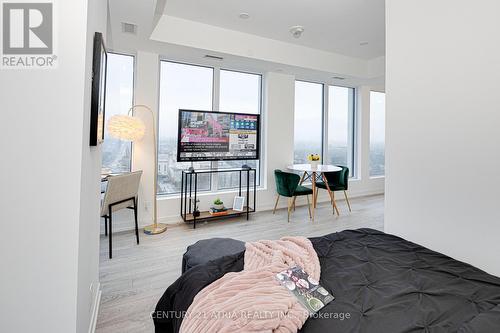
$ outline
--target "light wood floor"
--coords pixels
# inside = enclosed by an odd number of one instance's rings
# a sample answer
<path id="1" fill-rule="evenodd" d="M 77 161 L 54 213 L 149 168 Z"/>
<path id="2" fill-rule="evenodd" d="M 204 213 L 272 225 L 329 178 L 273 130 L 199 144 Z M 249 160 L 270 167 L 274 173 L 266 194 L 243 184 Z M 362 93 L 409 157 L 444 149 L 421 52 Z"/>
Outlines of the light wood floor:
<path id="1" fill-rule="evenodd" d="M 276 239 L 286 235 L 319 236 L 347 229 L 355 229 L 365 227 L 383 230 L 383 196 L 371 196 L 351 200 L 353 212 L 349 213 L 344 201 L 339 201 L 340 217 L 332 215 L 331 206 L 325 203 L 318 206 L 315 223 L 310 223 L 306 206 L 298 207 L 292 216 L 290 223 L 287 223 L 287 210 L 278 210 L 274 216 L 271 211 L 252 214 L 249 222 L 242 218 L 230 219 L 201 224 L 194 231 L 191 226 L 183 224 L 172 226 L 163 235 L 147 236 L 141 233 L 140 245 L 136 245 L 133 231 L 113 234 L 113 260 L 108 260 L 108 239 L 101 235 L 100 266 L 100 278 L 102 290 L 102 296 L 96 332 L 101 333 L 127 333 L 154 332 L 153 325 L 149 315 L 166 288 L 179 277 L 181 270 L 181 260 L 187 246 L 199 240 L 214 237 L 226 237 L 249 241 L 264 239 Z"/>

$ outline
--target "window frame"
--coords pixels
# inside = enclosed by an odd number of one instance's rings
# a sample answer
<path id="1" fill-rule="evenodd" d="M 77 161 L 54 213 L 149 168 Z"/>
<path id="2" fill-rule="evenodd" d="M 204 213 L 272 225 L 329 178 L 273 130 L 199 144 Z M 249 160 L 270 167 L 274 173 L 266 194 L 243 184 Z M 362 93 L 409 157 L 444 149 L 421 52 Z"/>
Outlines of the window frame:
<path id="1" fill-rule="evenodd" d="M 259 134 L 258 143 L 259 159 L 254 161 L 258 161 L 258 168 L 256 169 L 257 175 L 256 179 L 257 181 L 257 188 L 261 188 L 262 180 L 262 166 L 263 160 L 262 156 L 264 156 L 263 151 L 264 130 L 262 125 L 263 121 L 263 74 L 246 71 L 229 69 L 225 67 L 219 67 L 213 69 L 217 71 L 217 89 L 216 93 L 217 97 L 217 105 L 218 112 L 227 112 L 227 110 L 223 111 L 220 110 L 220 87 L 221 89 L 220 80 L 220 75 L 221 71 L 226 71 L 244 74 L 255 75 L 259 77 L 259 88 L 258 93 L 259 103 Z M 220 188 L 219 186 L 218 179 L 218 175 L 217 177 L 216 184 L 214 192 L 226 192 L 235 190 L 238 187 Z M 214 161 L 212 165 L 213 168 L 218 168 L 218 161 Z M 245 161 L 244 159 L 239 161 Z M 214 77 L 215 80 L 215 74 Z M 215 90 L 215 84 L 214 87 Z"/>
<path id="2" fill-rule="evenodd" d="M 330 110 L 329 105 L 330 94 L 329 87 L 336 87 L 352 89 L 353 98 L 352 99 L 352 106 L 349 111 L 348 131 L 348 144 L 352 144 L 348 152 L 347 162 L 351 161 L 351 165 L 347 166 L 351 169 L 349 177 L 352 179 L 358 179 L 358 158 L 357 154 L 358 150 L 358 140 L 357 136 L 358 132 L 358 105 L 357 98 L 358 90 L 356 87 L 327 83 L 329 82 L 308 80 L 296 78 L 295 81 L 322 85 L 322 122 L 321 126 L 322 130 L 322 136 L 321 149 L 322 153 L 321 160 L 322 162 L 327 161 L 329 156 L 328 151 L 329 128 L 328 124 L 330 119 L 328 119 Z"/>
<path id="3" fill-rule="evenodd" d="M 369 108 L 370 112 L 369 113 L 369 124 L 370 122 L 368 136 L 369 141 L 368 150 L 368 175 L 369 179 L 376 179 L 385 178 L 385 160 L 384 163 L 384 173 L 379 175 L 371 175 L 371 134 L 372 130 L 371 126 L 372 104 L 372 93 L 375 93 L 384 94 L 384 100 L 386 97 L 386 93 L 387 92 L 378 90 L 372 89 L 370 89 Z M 386 120 L 386 104 L 384 104 L 384 120 Z M 385 132 L 384 134 L 384 159 L 385 157 Z"/>
<path id="4" fill-rule="evenodd" d="M 136 54 L 119 51 L 113 50 L 107 50 L 107 53 L 116 55 L 132 57 L 133 61 L 133 67 L 132 71 L 133 75 L 132 82 L 132 97 L 131 106 L 132 108 L 135 104 L 136 94 L 137 72 L 137 59 Z M 128 172 L 131 172 L 133 169 L 133 154 L 134 146 L 133 142 L 130 142 L 130 161 L 129 165 L 130 165 Z M 105 131 L 107 130 L 105 125 Z M 107 74 L 106 72 L 106 76 L 107 78 Z M 108 78 L 105 79 L 108 80 Z M 102 170 L 102 165 L 101 168 Z"/>
<path id="5" fill-rule="evenodd" d="M 220 102 L 220 71 L 227 71 L 245 74 L 256 75 L 259 77 L 259 108 L 260 122 L 259 126 L 260 130 L 259 145 L 260 156 L 257 170 L 258 175 L 257 180 L 257 188 L 261 190 L 263 182 L 263 176 L 262 167 L 264 163 L 263 144 L 265 137 L 264 138 L 263 115 L 263 85 L 264 75 L 261 73 L 232 69 L 222 66 L 216 66 L 172 60 L 159 56 L 158 91 L 158 120 L 156 125 L 158 134 L 157 139 L 157 145 L 160 145 L 159 125 L 160 119 L 161 87 L 161 68 L 162 62 L 172 63 L 189 66 L 208 68 L 213 71 L 212 86 L 212 112 L 222 112 L 219 110 Z M 224 193 L 237 191 L 238 187 L 224 188 L 219 188 L 217 174 L 215 174 L 210 176 L 210 187 L 206 190 L 198 190 L 202 193 Z M 178 197 L 180 194 L 180 190 L 179 192 L 165 193 L 157 193 L 156 196 L 166 198 Z M 209 161 L 212 168 L 217 169 L 219 161 Z M 159 165 L 157 163 L 156 168 L 158 169 Z M 157 154 L 159 156 L 159 148 Z"/>
<path id="6" fill-rule="evenodd" d="M 325 139 L 324 141 L 325 135 L 325 115 L 327 115 L 326 111 L 325 102 L 328 99 L 325 99 L 325 95 L 326 97 L 325 90 L 326 84 L 322 82 L 311 81 L 309 80 L 295 79 L 295 85 L 294 89 L 296 89 L 296 83 L 299 82 L 307 83 L 312 84 L 316 84 L 321 85 L 322 91 L 322 99 L 321 122 L 321 131 L 322 129 L 321 138 L 321 161 L 322 163 L 326 155 L 325 154 Z M 295 150 L 295 134 L 294 136 L 294 152 Z M 295 107 L 296 99 L 295 101 L 294 99 L 294 109 Z M 295 114 L 294 116 L 294 123 L 295 121 Z M 294 125 L 295 127 L 295 122 Z M 295 164 L 295 159 L 294 162 Z"/>

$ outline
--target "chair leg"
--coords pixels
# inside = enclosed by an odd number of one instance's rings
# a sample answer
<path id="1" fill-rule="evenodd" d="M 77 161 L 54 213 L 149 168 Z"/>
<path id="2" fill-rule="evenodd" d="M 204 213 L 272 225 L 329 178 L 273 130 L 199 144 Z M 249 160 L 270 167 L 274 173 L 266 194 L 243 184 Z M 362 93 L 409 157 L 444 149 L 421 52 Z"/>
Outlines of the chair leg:
<path id="1" fill-rule="evenodd" d="M 352 211 L 349 199 L 346 191 L 344 191 L 344 195 L 348 206 L 349 211 L 352 212 Z"/>
<path id="2" fill-rule="evenodd" d="M 279 193 L 278 196 L 277 196 L 273 211 L 273 214 L 275 214 L 275 212 L 277 208 L 277 207 L 280 197 Z"/>
<path id="3" fill-rule="evenodd" d="M 105 236 L 108 236 L 108 220 L 107 216 L 104 216 L 105 222 Z"/>
<path id="4" fill-rule="evenodd" d="M 290 216 L 292 208 L 292 207 L 293 203 L 292 205 L 293 200 L 292 198 L 288 198 L 288 222 L 290 222 Z"/>
<path id="5" fill-rule="evenodd" d="M 312 218 L 311 210 L 310 201 L 308 195 L 306 195 L 307 202 L 309 215 L 310 219 Z"/>
<path id="6" fill-rule="evenodd" d="M 336 204 L 335 197 L 335 193 L 334 191 L 330 192 L 332 193 L 332 197 L 333 205 L 334 213 L 336 212 L 338 216 L 340 215 L 339 212 L 338 208 Z"/>
<path id="7" fill-rule="evenodd" d="M 138 226 L 137 209 L 137 201 L 134 197 L 133 204 L 134 202 L 134 211 L 135 225 L 136 239 L 138 245 L 139 243 L 139 235 Z"/>
<path id="8" fill-rule="evenodd" d="M 109 259 L 112 259 L 112 211 L 113 210 L 109 209 Z"/>
<path id="9" fill-rule="evenodd" d="M 294 196 L 293 199 L 293 211 L 297 210 L 296 209 L 296 198 L 298 197 Z"/>
<path id="10" fill-rule="evenodd" d="M 314 202 L 317 202 L 317 200 L 319 192 L 317 189 L 316 191 L 314 199 Z"/>

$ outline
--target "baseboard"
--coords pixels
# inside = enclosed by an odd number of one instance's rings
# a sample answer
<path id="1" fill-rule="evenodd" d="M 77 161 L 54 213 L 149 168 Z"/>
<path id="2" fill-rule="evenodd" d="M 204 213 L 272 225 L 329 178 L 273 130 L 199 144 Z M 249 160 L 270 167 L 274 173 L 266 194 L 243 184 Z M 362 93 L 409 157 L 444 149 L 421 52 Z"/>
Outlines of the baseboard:
<path id="1" fill-rule="evenodd" d="M 349 193 L 349 198 L 351 199 L 385 194 L 383 189 L 381 190 L 357 191 L 353 193 Z M 172 225 L 183 223 L 178 214 L 172 216 L 166 216 L 159 218 L 159 222 L 167 224 Z M 258 212 L 270 211 L 274 209 L 274 202 L 269 204 L 260 205 L 256 208 Z M 329 198 L 325 195 L 318 197 L 318 203 L 322 203 L 329 202 Z M 287 207 L 286 200 L 282 200 L 280 204 L 278 205 L 278 209 L 282 209 Z M 297 202 L 297 206 L 302 206 L 306 205 L 305 199 L 299 199 Z M 339 195 L 336 199 L 337 202 L 341 202 L 345 201 L 343 195 Z"/>
<path id="2" fill-rule="evenodd" d="M 95 333 L 96 326 L 98 317 L 100 303 L 102 292 L 101 287 L 100 289 L 100 284 L 99 282 L 96 289 L 98 291 L 95 293 L 94 300 L 92 307 L 92 311 L 90 324 L 89 329 L 89 333 Z"/>
<path id="3" fill-rule="evenodd" d="M 351 199 L 371 196 L 384 194 L 384 189 L 376 189 L 374 190 L 370 190 L 350 192 L 348 197 Z M 158 220 L 159 223 L 164 223 L 168 225 L 172 225 L 182 224 L 183 222 L 179 215 L 173 215 L 169 216 L 160 217 Z M 262 204 L 257 207 L 257 211 L 260 212 L 273 210 L 274 206 L 274 202 L 271 203 L 262 205 Z M 129 231 L 134 230 L 133 225 L 131 227 L 129 222 L 126 226 L 113 228 L 114 232 L 118 232 Z M 318 197 L 318 203 L 330 202 L 326 194 L 322 194 L 322 195 Z M 147 225 L 151 224 L 151 220 L 139 220 L 139 229 Z M 286 208 L 286 200 L 282 199 L 280 203 L 277 208 L 280 209 Z M 297 206 L 302 206 L 306 205 L 305 199 L 299 199 L 297 202 Z M 342 194 L 335 198 L 337 202 L 341 202 L 345 201 L 345 200 Z"/>

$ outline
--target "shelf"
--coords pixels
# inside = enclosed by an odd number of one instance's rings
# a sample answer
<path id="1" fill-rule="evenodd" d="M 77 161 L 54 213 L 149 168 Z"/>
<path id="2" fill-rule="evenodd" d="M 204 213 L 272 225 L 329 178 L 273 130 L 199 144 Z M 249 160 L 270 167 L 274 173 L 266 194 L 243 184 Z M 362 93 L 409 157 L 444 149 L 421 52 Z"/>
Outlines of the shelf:
<path id="1" fill-rule="evenodd" d="M 196 218 L 197 223 L 199 221 L 215 219 L 238 216 L 239 215 L 243 215 L 247 213 L 247 207 L 245 206 L 243 211 L 236 211 L 232 209 L 228 209 L 227 211 L 228 213 L 223 215 L 219 215 L 215 216 L 211 215 L 209 211 L 202 211 L 200 212 L 200 216 Z M 186 214 L 186 218 L 183 220 L 186 222 L 193 222 L 194 218 L 193 214 Z M 250 208 L 248 213 L 251 213 L 255 211 L 254 209 Z"/>
<path id="2" fill-rule="evenodd" d="M 256 168 L 220 168 L 216 169 L 195 169 L 191 171 L 189 170 L 182 170 L 183 173 L 190 174 L 212 173 L 216 173 L 237 172 L 248 172 L 246 171 L 256 172 Z"/>
<path id="3" fill-rule="evenodd" d="M 184 222 L 188 223 L 192 222 L 194 229 L 198 221 L 219 220 L 230 217 L 245 216 L 248 221 L 250 213 L 256 212 L 256 186 L 257 181 L 256 176 L 256 170 L 252 168 L 230 168 L 226 169 L 208 169 L 189 171 L 183 170 L 181 175 L 181 191 L 180 214 Z M 209 211 L 202 211 L 199 216 L 195 218 L 192 213 L 187 212 L 192 211 L 199 202 L 198 197 L 198 175 L 205 173 L 215 174 L 223 172 L 240 172 L 238 191 L 239 197 L 243 196 L 248 207 L 248 213 L 246 205 L 243 211 L 236 211 L 229 207 L 227 213 L 228 214 L 212 216 Z M 253 186 L 250 185 L 250 174 L 253 173 Z M 246 178 L 247 182 L 243 186 L 242 179 Z"/>

